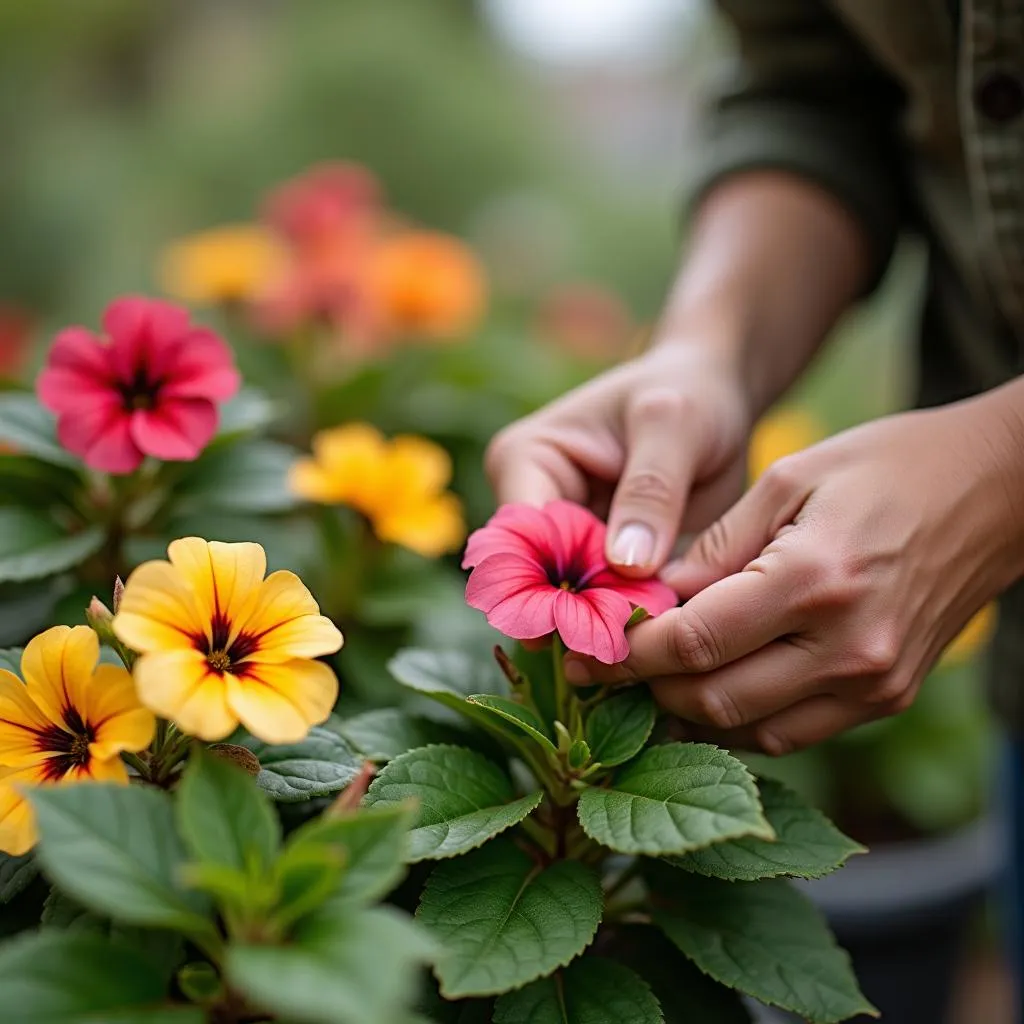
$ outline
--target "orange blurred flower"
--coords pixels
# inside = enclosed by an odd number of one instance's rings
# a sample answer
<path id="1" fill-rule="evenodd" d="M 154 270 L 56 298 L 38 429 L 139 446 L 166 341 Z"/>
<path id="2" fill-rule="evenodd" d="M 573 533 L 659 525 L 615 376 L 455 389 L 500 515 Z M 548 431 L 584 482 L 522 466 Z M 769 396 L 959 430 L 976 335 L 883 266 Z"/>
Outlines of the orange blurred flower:
<path id="1" fill-rule="evenodd" d="M 537 328 L 541 336 L 576 356 L 587 359 L 606 360 L 622 354 L 634 334 L 635 326 L 627 307 L 613 292 L 597 285 L 582 282 L 557 287 L 551 290 L 540 305 L 537 316 Z"/>
<path id="2" fill-rule="evenodd" d="M 373 308 L 379 313 L 386 333 L 444 339 L 464 337 L 476 327 L 483 315 L 486 303 L 487 284 L 482 265 L 470 248 L 455 237 L 431 231 L 408 231 L 383 241 L 376 249 L 368 269 L 368 283 Z"/>
<path id="3" fill-rule="evenodd" d="M 764 417 L 757 424 L 751 437 L 748 454 L 749 479 L 752 484 L 775 462 L 788 455 L 796 453 L 824 439 L 827 433 L 823 425 L 808 411 L 799 408 L 777 409 Z"/>

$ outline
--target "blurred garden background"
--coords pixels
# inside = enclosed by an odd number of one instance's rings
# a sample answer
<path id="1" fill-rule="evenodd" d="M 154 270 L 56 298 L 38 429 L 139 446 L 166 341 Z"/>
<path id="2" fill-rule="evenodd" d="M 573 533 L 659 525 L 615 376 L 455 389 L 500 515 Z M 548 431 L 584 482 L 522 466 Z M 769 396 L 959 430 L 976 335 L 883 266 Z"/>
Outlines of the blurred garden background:
<path id="1" fill-rule="evenodd" d="M 467 528 L 479 525 L 493 509 L 480 461 L 494 431 L 636 349 L 655 316 L 685 236 L 684 195 L 702 94 L 728 48 L 728 38 L 699 0 L 314 0 L 180 0 L 165 4 L 120 0 L 5 0 L 0 9 L 0 368 L 8 388 L 30 387 L 55 331 L 69 323 L 96 326 L 109 299 L 128 291 L 185 301 L 230 340 L 247 384 L 284 410 L 274 444 L 305 451 L 319 432 L 355 423 L 433 442 L 449 454 Z M 204 537 L 264 542 L 272 563 L 302 570 L 332 615 L 368 627 L 352 631 L 339 663 L 353 706 L 385 708 L 394 692 L 382 665 L 399 632 L 421 643 L 437 636 L 490 639 L 464 605 L 456 552 L 463 528 L 437 526 L 429 540 L 393 525 L 375 534 L 394 547 L 366 565 L 367 538 L 324 518 L 292 516 L 275 452 L 265 447 L 251 469 L 230 458 L 205 469 L 232 480 L 235 497 L 202 506 Z M 956 644 L 909 713 L 770 768 L 815 798 L 853 836 L 871 845 L 954 834 L 985 817 L 998 744 L 986 713 L 979 667 L 993 617 L 985 615 Z M 908 243 L 876 299 L 846 323 L 804 383 L 760 424 L 751 455 L 751 477 L 780 455 L 906 403 L 920 253 Z M 348 202 L 344 232 L 311 256 L 288 226 L 288 195 L 316 221 L 318 203 Z M 354 290 L 341 308 L 272 284 L 275 271 L 311 259 L 324 287 Z M 353 578 L 317 580 L 312 529 L 332 537 Z M 59 621 L 80 621 L 81 591 L 65 588 L 55 599 Z M 385 441 L 364 433 L 354 459 L 381 466 Z M 377 497 L 338 492 L 333 500 L 373 519 Z M 446 473 L 421 451 L 411 463 L 443 491 Z M 162 549 L 163 537 L 140 537 L 133 560 Z M 180 535 L 197 515 L 184 508 L 163 532 Z M 307 480 L 303 496 L 325 506 L 332 498 Z M 972 1022 L 1000 1020 L 971 998 Z M 985 950 L 986 917 L 975 915 L 971 925 Z M 377 299 L 361 305 L 365 270 Z"/>

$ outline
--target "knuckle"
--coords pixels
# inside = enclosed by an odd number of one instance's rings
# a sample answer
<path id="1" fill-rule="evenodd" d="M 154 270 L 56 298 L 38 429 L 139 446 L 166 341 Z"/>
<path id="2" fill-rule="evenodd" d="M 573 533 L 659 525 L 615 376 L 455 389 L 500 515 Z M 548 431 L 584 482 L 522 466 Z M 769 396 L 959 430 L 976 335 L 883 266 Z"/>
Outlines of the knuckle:
<path id="1" fill-rule="evenodd" d="M 677 422 L 685 416 L 689 400 L 677 390 L 670 388 L 657 387 L 644 390 L 631 401 L 629 406 L 630 418 L 634 423 L 641 424 Z"/>
<path id="2" fill-rule="evenodd" d="M 657 470 L 647 469 L 629 475 L 623 480 L 618 489 L 617 496 L 620 501 L 630 505 L 663 507 L 673 505 L 676 499 L 676 490 L 667 474 Z"/>
<path id="3" fill-rule="evenodd" d="M 896 672 L 881 678 L 864 692 L 864 698 L 868 704 L 886 707 L 902 703 L 909 693 L 911 701 L 914 697 L 910 687 L 909 681 Z"/>
<path id="4" fill-rule="evenodd" d="M 868 676 L 883 677 L 885 686 L 894 685 L 890 682 L 894 677 L 890 675 L 897 664 L 900 653 L 900 644 L 895 632 L 883 632 L 864 639 L 858 645 L 854 655 L 854 663 L 859 675 Z"/>
<path id="5" fill-rule="evenodd" d="M 717 685 L 704 683 L 695 685 L 689 695 L 692 708 L 691 716 L 700 723 L 722 730 L 730 730 L 746 724 L 746 718 L 735 700 L 727 690 Z"/>
<path id="6" fill-rule="evenodd" d="M 765 488 L 771 496 L 780 501 L 789 497 L 793 491 L 800 489 L 803 477 L 802 464 L 799 454 L 784 456 L 771 464 L 766 470 L 760 480 L 761 486 Z"/>
<path id="7" fill-rule="evenodd" d="M 701 673 L 710 671 L 718 667 L 722 659 L 722 647 L 714 632 L 704 620 L 691 613 L 678 616 L 669 634 L 670 657 L 685 670 Z"/>
<path id="8" fill-rule="evenodd" d="M 710 566 L 724 565 L 731 550 L 729 528 L 724 518 L 717 520 L 700 533 L 693 545 L 693 553 L 700 562 Z"/>

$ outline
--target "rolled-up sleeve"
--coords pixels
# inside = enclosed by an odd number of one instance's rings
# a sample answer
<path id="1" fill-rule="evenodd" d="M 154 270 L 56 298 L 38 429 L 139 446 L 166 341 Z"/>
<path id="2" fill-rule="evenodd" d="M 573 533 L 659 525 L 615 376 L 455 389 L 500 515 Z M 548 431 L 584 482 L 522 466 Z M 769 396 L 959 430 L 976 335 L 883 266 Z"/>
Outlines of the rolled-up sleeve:
<path id="1" fill-rule="evenodd" d="M 688 190 L 690 208 L 721 179 L 750 169 L 780 169 L 812 180 L 838 198 L 862 223 L 871 241 L 876 282 L 887 266 L 904 219 L 905 194 L 896 136 L 903 97 L 898 85 L 872 61 L 856 39 L 820 0 L 716 0 L 715 6 L 733 30 L 736 44 L 732 61 L 710 100 Z"/>

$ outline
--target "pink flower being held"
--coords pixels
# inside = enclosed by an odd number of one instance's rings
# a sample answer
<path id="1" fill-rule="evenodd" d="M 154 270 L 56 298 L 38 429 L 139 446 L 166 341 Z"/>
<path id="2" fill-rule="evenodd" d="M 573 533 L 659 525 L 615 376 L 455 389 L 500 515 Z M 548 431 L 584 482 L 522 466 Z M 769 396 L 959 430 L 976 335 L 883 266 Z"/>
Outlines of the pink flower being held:
<path id="1" fill-rule="evenodd" d="M 218 404 L 235 395 L 241 382 L 228 347 L 212 330 L 190 324 L 188 311 L 170 303 L 138 297 L 126 297 L 113 301 L 104 312 L 102 338 L 82 327 L 70 327 L 58 333 L 36 385 L 40 402 L 58 416 L 57 432 L 60 443 L 94 469 L 116 474 L 132 473 L 147 455 L 166 461 L 187 461 L 196 458 L 214 436 L 218 421 Z"/>
<path id="2" fill-rule="evenodd" d="M 569 501 L 553 501 L 539 509 L 523 504 L 503 505 L 485 526 L 470 535 L 462 567 L 473 569 L 466 590 L 467 604 L 486 613 L 489 623 L 508 637 L 522 640 L 540 638 L 557 631 L 567 648 L 610 665 L 623 660 L 629 651 L 624 629 L 636 606 L 654 616 L 677 605 L 677 595 L 661 581 L 628 579 L 611 570 L 604 559 L 606 525 L 588 510 Z"/>

